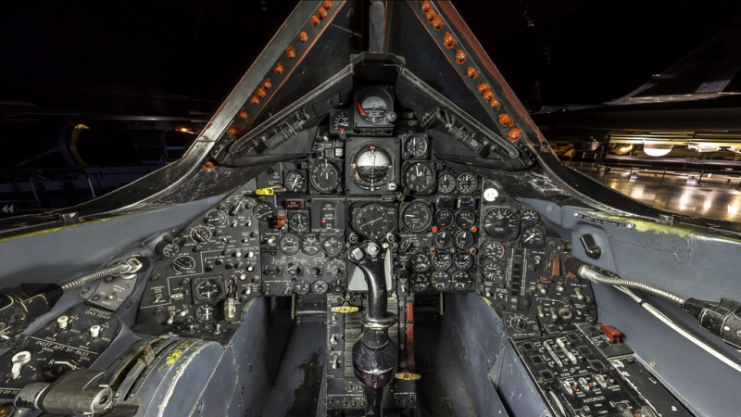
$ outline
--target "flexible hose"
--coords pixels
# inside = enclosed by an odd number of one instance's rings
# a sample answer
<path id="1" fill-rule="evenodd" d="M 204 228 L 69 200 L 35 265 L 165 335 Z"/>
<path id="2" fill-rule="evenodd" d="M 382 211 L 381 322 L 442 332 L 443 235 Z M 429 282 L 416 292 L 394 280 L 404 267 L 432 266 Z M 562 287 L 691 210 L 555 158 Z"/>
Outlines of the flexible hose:
<path id="1" fill-rule="evenodd" d="M 641 299 L 629 289 L 624 286 L 616 286 L 616 288 L 627 295 L 651 314 L 684 337 L 722 362 L 738 372 L 741 372 L 741 365 L 734 362 L 718 351 L 689 332 L 679 325 L 675 323 L 670 319 L 650 304 Z"/>
<path id="2" fill-rule="evenodd" d="M 88 283 L 109 275 L 119 275 L 138 271 L 141 267 L 141 262 L 135 258 L 132 258 L 128 260 L 117 264 L 77 278 L 66 282 L 61 285 L 62 291 L 66 293 L 71 290 L 82 286 Z"/>
<path id="3" fill-rule="evenodd" d="M 669 301 L 681 307 L 683 307 L 688 298 L 658 287 L 639 281 L 614 278 L 608 277 L 597 272 L 584 265 L 578 269 L 579 276 L 594 282 L 616 286 L 622 286 L 637 289 L 659 297 Z"/>

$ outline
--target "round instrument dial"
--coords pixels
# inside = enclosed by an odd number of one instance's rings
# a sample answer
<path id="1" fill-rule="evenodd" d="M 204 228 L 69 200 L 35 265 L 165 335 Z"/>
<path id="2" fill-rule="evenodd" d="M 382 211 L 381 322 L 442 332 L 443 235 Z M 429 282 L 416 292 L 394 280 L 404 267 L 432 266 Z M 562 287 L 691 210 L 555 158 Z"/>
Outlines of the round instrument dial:
<path id="1" fill-rule="evenodd" d="M 295 284 L 294 289 L 295 292 L 299 294 L 308 294 L 311 289 L 311 283 L 308 281 L 304 279 L 298 279 Z"/>
<path id="2" fill-rule="evenodd" d="M 266 221 L 275 215 L 275 209 L 270 203 L 262 201 L 260 202 L 254 207 L 253 212 L 255 218 L 260 221 Z"/>
<path id="3" fill-rule="evenodd" d="M 431 279 L 433 288 L 439 291 L 443 291 L 448 289 L 451 283 L 451 279 L 448 273 L 439 271 L 433 273 Z"/>
<path id="4" fill-rule="evenodd" d="M 168 258 L 174 257 L 175 256 L 179 253 L 180 249 L 180 248 L 177 244 L 171 243 L 167 243 L 162 249 L 162 256 Z"/>
<path id="5" fill-rule="evenodd" d="M 417 233 L 425 231 L 432 223 L 432 210 L 426 204 L 419 202 L 414 202 L 405 208 L 402 214 L 402 219 L 403 223 L 409 231 Z"/>
<path id="6" fill-rule="evenodd" d="M 313 256 L 319 253 L 321 249 L 320 242 L 318 238 L 314 235 L 309 235 L 302 238 L 301 243 L 301 248 L 302 252 L 309 256 Z"/>
<path id="7" fill-rule="evenodd" d="M 484 278 L 490 281 L 496 282 L 502 280 L 504 277 L 504 269 L 502 265 L 498 263 L 490 262 L 486 262 L 483 267 L 483 274 Z"/>
<path id="8" fill-rule="evenodd" d="M 453 224 L 455 217 L 454 213 L 450 210 L 445 209 L 438 211 L 435 215 L 435 224 L 438 228 L 442 228 L 447 227 Z"/>
<path id="9" fill-rule="evenodd" d="M 346 267 L 344 262 L 336 259 L 329 262 L 326 267 L 326 270 L 330 277 L 336 278 L 340 278 L 346 276 Z"/>
<path id="10" fill-rule="evenodd" d="M 453 243 L 453 232 L 445 229 L 442 229 L 434 235 L 433 240 L 434 245 L 438 248 L 442 249 L 446 249 L 451 247 Z"/>
<path id="11" fill-rule="evenodd" d="M 426 192 L 435 186 L 435 178 L 433 170 L 429 165 L 422 163 L 415 163 L 415 164 L 408 166 L 404 174 L 404 180 L 406 185 L 409 190 L 419 193 Z"/>
<path id="12" fill-rule="evenodd" d="M 523 225 L 530 226 L 534 225 L 538 223 L 540 219 L 540 214 L 536 211 L 532 209 L 527 209 L 521 212 L 521 221 Z"/>
<path id="13" fill-rule="evenodd" d="M 474 259 L 472 255 L 468 253 L 464 252 L 459 252 L 454 257 L 454 262 L 455 269 L 460 270 L 467 270 L 472 267 L 474 263 Z"/>
<path id="14" fill-rule="evenodd" d="M 198 283 L 195 288 L 195 293 L 198 298 L 202 300 L 213 300 L 221 293 L 221 289 L 218 283 L 212 279 L 208 279 L 210 280 L 205 280 Z"/>
<path id="15" fill-rule="evenodd" d="M 279 248 L 284 254 L 289 255 L 294 255 L 299 251 L 300 247 L 300 242 L 299 238 L 293 235 L 286 235 L 280 240 L 279 244 Z"/>
<path id="16" fill-rule="evenodd" d="M 210 210 L 206 215 L 204 219 L 205 223 L 212 225 L 220 225 L 225 223 L 227 219 L 227 215 L 223 211 L 219 210 Z"/>
<path id="17" fill-rule="evenodd" d="M 486 241 L 481 247 L 481 254 L 489 259 L 500 259 L 504 257 L 506 251 L 504 246 L 501 242 L 495 241 Z"/>
<path id="18" fill-rule="evenodd" d="M 450 253 L 446 252 L 440 252 L 435 254 L 432 259 L 432 263 L 433 267 L 437 270 L 447 270 L 452 266 L 453 262 L 453 257 Z"/>
<path id="19" fill-rule="evenodd" d="M 263 269 L 263 274 L 267 276 L 272 278 L 279 277 L 282 273 L 282 268 L 280 264 L 275 263 L 271 263 L 266 265 Z"/>
<path id="20" fill-rule="evenodd" d="M 332 193 L 337 189 L 340 182 L 340 171 L 336 166 L 325 159 L 324 161 L 317 164 L 312 167 L 310 175 L 310 180 L 313 187 L 323 193 Z"/>
<path id="21" fill-rule="evenodd" d="M 190 236 L 195 242 L 202 243 L 209 241 L 212 235 L 210 230 L 206 227 L 202 226 L 198 226 L 193 228 L 190 234 Z"/>
<path id="22" fill-rule="evenodd" d="M 456 178 L 452 174 L 446 173 L 441 175 L 438 179 L 438 190 L 440 193 L 447 194 L 452 193 L 456 188 Z"/>
<path id="23" fill-rule="evenodd" d="M 341 239 L 335 236 L 331 236 L 325 240 L 322 246 L 327 255 L 331 256 L 335 256 L 339 255 L 343 252 L 344 244 Z"/>
<path id="24" fill-rule="evenodd" d="M 498 208 L 488 212 L 484 218 L 484 230 L 491 236 L 495 238 L 506 240 L 514 238 L 517 234 L 519 225 L 519 221 L 517 215 L 512 210 L 505 208 Z"/>
<path id="25" fill-rule="evenodd" d="M 358 150 L 351 158 L 352 164 L 350 167 L 353 181 L 362 188 L 368 190 L 378 190 L 386 186 L 390 181 L 393 171 L 393 162 L 389 152 L 382 147 L 377 145 L 368 145 Z"/>
<path id="26" fill-rule="evenodd" d="M 309 227 L 309 219 L 307 214 L 303 213 L 295 213 L 290 216 L 289 222 L 289 226 L 291 230 L 297 233 L 303 233 L 307 231 Z"/>
<path id="27" fill-rule="evenodd" d="M 428 147 L 427 140 L 424 138 L 415 135 L 407 138 L 404 147 L 404 151 L 408 159 L 417 159 L 422 158 L 426 155 Z"/>
<path id="28" fill-rule="evenodd" d="M 530 247 L 538 247 L 542 246 L 545 242 L 545 235 L 543 231 L 540 227 L 529 227 L 522 232 L 522 243 Z"/>
<path id="29" fill-rule="evenodd" d="M 458 271 L 453 274 L 453 281 L 452 285 L 454 289 L 458 291 L 462 291 L 466 290 L 472 286 L 473 280 L 472 276 L 468 272 L 464 271 Z"/>
<path id="30" fill-rule="evenodd" d="M 430 267 L 431 263 L 430 257 L 426 254 L 419 254 L 410 258 L 410 262 L 412 269 L 416 272 L 423 272 L 427 271 Z"/>
<path id="31" fill-rule="evenodd" d="M 464 194 L 471 194 L 476 190 L 478 185 L 478 181 L 475 175 L 471 173 L 464 173 L 459 175 L 457 179 L 457 187 L 460 192 Z"/>
<path id="32" fill-rule="evenodd" d="M 456 223 L 459 227 L 464 228 L 469 228 L 475 225 L 476 221 L 476 215 L 473 211 L 469 210 L 461 210 L 456 217 Z"/>
<path id="33" fill-rule="evenodd" d="M 330 285 L 329 283 L 329 288 L 331 292 L 337 294 L 342 293 L 347 289 L 347 285 L 345 281 L 338 279 L 331 281 Z"/>
<path id="34" fill-rule="evenodd" d="M 474 242 L 474 235 L 471 231 L 465 230 L 460 230 L 455 233 L 454 238 L 454 244 L 457 249 L 464 250 L 468 249 L 473 246 Z"/>
<path id="35" fill-rule="evenodd" d="M 321 280 L 316 280 L 313 284 L 313 291 L 318 294 L 325 294 L 328 290 L 328 285 L 325 281 Z"/>
<path id="36" fill-rule="evenodd" d="M 369 93 L 360 100 L 358 102 L 358 114 L 366 121 L 373 124 L 380 124 L 384 122 L 389 105 L 386 100 L 377 93 Z"/>
<path id="37" fill-rule="evenodd" d="M 289 171 L 285 173 L 284 181 L 284 185 L 286 190 L 294 192 L 304 191 L 305 181 L 305 177 L 301 172 L 297 171 Z"/>
<path id="38" fill-rule="evenodd" d="M 416 274 L 411 277 L 410 282 L 412 291 L 417 292 L 421 292 L 425 291 L 429 287 L 430 283 L 429 277 L 425 274 L 419 273 L 421 274 Z"/>
<path id="39" fill-rule="evenodd" d="M 355 212 L 353 223 L 354 228 L 365 237 L 371 240 L 381 240 L 393 227 L 392 219 L 389 218 L 387 211 L 383 206 L 376 204 L 371 204 L 361 208 Z"/>
<path id="40" fill-rule="evenodd" d="M 197 307 L 195 313 L 195 317 L 198 321 L 202 322 L 207 323 L 214 321 L 216 316 L 216 310 L 213 306 L 209 305 L 201 305 Z"/>
<path id="41" fill-rule="evenodd" d="M 178 272 L 184 273 L 186 272 L 190 272 L 194 270 L 196 265 L 195 261 L 192 257 L 188 256 L 183 256 L 176 258 L 173 262 L 173 269 Z"/>
<path id="42" fill-rule="evenodd" d="M 286 271 L 288 275 L 289 276 L 293 278 L 297 277 L 302 275 L 304 271 L 304 267 L 302 263 L 298 261 L 291 261 L 286 264 Z"/>

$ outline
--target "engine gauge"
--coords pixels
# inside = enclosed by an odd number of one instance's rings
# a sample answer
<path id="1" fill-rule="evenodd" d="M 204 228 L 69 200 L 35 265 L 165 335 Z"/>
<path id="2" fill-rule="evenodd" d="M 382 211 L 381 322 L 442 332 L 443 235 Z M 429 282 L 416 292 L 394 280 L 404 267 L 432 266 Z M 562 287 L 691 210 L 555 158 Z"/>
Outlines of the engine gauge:
<path id="1" fill-rule="evenodd" d="M 407 206 L 402 213 L 402 219 L 404 226 L 412 232 L 417 233 L 425 231 L 432 223 L 432 210 L 426 204 L 419 202 L 414 202 Z"/>
<path id="2" fill-rule="evenodd" d="M 486 241 L 481 247 L 481 254 L 489 259 L 500 259 L 504 257 L 505 253 L 505 249 L 504 245 L 500 242 L 496 241 Z"/>
<path id="3" fill-rule="evenodd" d="M 394 162 L 390 152 L 381 146 L 372 144 L 369 144 L 360 148 L 349 157 L 351 164 L 349 167 L 351 175 L 351 179 L 361 188 L 372 191 L 385 188 L 390 181 L 394 170 Z"/>
<path id="4" fill-rule="evenodd" d="M 441 175 L 438 179 L 438 190 L 440 193 L 447 194 L 452 193 L 456 188 L 456 178 L 452 174 L 446 173 Z"/>
<path id="5" fill-rule="evenodd" d="M 471 287 L 473 280 L 472 276 L 468 272 L 464 271 L 458 271 L 453 274 L 453 281 L 452 285 L 455 290 L 460 291 L 464 291 Z"/>
<path id="6" fill-rule="evenodd" d="M 287 171 L 284 177 L 284 185 L 286 190 L 294 192 L 299 192 L 304 190 L 305 184 L 305 177 L 301 172 L 297 171 Z"/>
<path id="7" fill-rule="evenodd" d="M 433 273 L 431 279 L 433 288 L 439 291 L 443 291 L 449 288 L 451 283 L 451 279 L 448 273 L 439 271 Z"/>
<path id="8" fill-rule="evenodd" d="M 345 111 L 339 111 L 333 118 L 332 124 L 334 132 L 342 133 L 353 129 L 350 128 L 351 121 L 350 117 L 349 112 Z"/>
<path id="9" fill-rule="evenodd" d="M 347 289 L 347 285 L 344 280 L 336 279 L 332 281 L 331 281 L 329 285 L 329 288 L 331 292 L 337 294 L 342 293 Z"/>
<path id="10" fill-rule="evenodd" d="M 411 288 L 413 292 L 421 292 L 426 291 L 430 284 L 430 281 L 427 274 L 416 274 L 410 278 L 410 282 Z"/>
<path id="11" fill-rule="evenodd" d="M 504 277 L 504 269 L 501 264 L 492 262 L 486 262 L 483 267 L 483 274 L 484 278 L 490 281 L 495 282 L 502 280 Z"/>
<path id="12" fill-rule="evenodd" d="M 434 234 L 433 241 L 434 244 L 437 248 L 444 249 L 450 248 L 453 244 L 453 232 L 443 229 Z"/>
<path id="13" fill-rule="evenodd" d="M 430 257 L 426 254 L 419 254 L 410 258 L 410 262 L 412 269 L 416 272 L 423 272 L 427 271 L 430 267 L 431 263 Z"/>
<path id="14" fill-rule="evenodd" d="M 518 217 L 513 211 L 506 208 L 498 208 L 488 212 L 484 218 L 484 230 L 491 236 L 495 238 L 506 240 L 514 238 L 517 235 L 519 223 Z"/>
<path id="15" fill-rule="evenodd" d="M 227 215 L 223 211 L 219 210 L 210 210 L 206 215 L 204 219 L 205 223 L 212 225 L 220 225 L 225 223 L 227 219 Z"/>
<path id="16" fill-rule="evenodd" d="M 447 227 L 453 224 L 455 217 L 454 213 L 450 210 L 445 209 L 438 211 L 435 215 L 435 224 L 438 228 L 442 228 Z"/>
<path id="17" fill-rule="evenodd" d="M 216 310 L 213 306 L 209 305 L 199 305 L 195 312 L 195 317 L 198 321 L 206 323 L 214 321 L 216 316 Z"/>
<path id="18" fill-rule="evenodd" d="M 438 252 L 437 254 L 433 255 L 432 262 L 434 269 L 439 270 L 447 270 L 452 266 L 453 262 L 453 257 L 450 253 L 446 252 Z"/>
<path id="19" fill-rule="evenodd" d="M 318 163 L 312 167 L 310 175 L 310 181 L 314 188 L 323 193 L 332 193 L 338 188 L 340 181 L 340 171 L 334 164 L 325 159 L 324 161 Z"/>
<path id="20" fill-rule="evenodd" d="M 299 294 L 308 294 L 311 289 L 311 283 L 308 281 L 304 279 L 298 279 L 295 284 L 294 287 L 294 291 Z"/>
<path id="21" fill-rule="evenodd" d="M 275 215 L 275 209 L 270 203 L 262 201 L 255 206 L 253 210 L 253 213 L 256 219 L 260 221 L 266 221 Z"/>
<path id="22" fill-rule="evenodd" d="M 325 281 L 321 280 L 316 280 L 313 284 L 313 291 L 318 294 L 325 294 L 328 290 L 329 286 L 328 285 Z"/>
<path id="23" fill-rule="evenodd" d="M 289 276 L 293 278 L 297 277 L 302 275 L 304 271 L 304 268 L 302 263 L 298 261 L 291 261 L 286 264 L 286 271 L 288 275 Z"/>
<path id="24" fill-rule="evenodd" d="M 529 247 L 538 247 L 542 246 L 545 242 L 545 234 L 542 228 L 538 227 L 527 227 L 522 233 L 521 241 L 525 245 Z"/>
<path id="25" fill-rule="evenodd" d="M 476 215 L 473 211 L 469 210 L 461 210 L 456 217 L 456 223 L 459 227 L 464 228 L 470 228 L 475 225 L 476 221 Z"/>
<path id="26" fill-rule="evenodd" d="M 435 175 L 432 168 L 428 164 L 420 163 L 416 163 L 407 167 L 404 173 L 404 182 L 408 189 L 416 193 L 423 193 L 433 188 L 435 184 Z"/>
<path id="27" fill-rule="evenodd" d="M 318 254 L 321 249 L 320 242 L 318 238 L 314 235 L 309 235 L 304 237 L 301 241 L 301 249 L 304 254 L 311 256 Z"/>
<path id="28" fill-rule="evenodd" d="M 423 158 L 427 155 L 428 145 L 427 140 L 420 136 L 414 135 L 407 138 L 404 144 L 404 152 L 407 159 L 418 159 Z"/>
<path id="29" fill-rule="evenodd" d="M 198 226 L 193 228 L 190 234 L 190 236 L 195 242 L 202 243 L 206 242 L 210 240 L 212 235 L 210 230 L 203 226 Z"/>
<path id="30" fill-rule="evenodd" d="M 454 244 L 457 249 L 464 250 L 468 249 L 473 246 L 474 242 L 474 235 L 471 231 L 465 230 L 460 230 L 455 233 L 454 238 Z"/>
<path id="31" fill-rule="evenodd" d="M 212 279 L 199 282 L 195 287 L 195 294 L 199 299 L 204 300 L 213 300 L 221 293 L 221 289 L 218 283 Z"/>
<path id="32" fill-rule="evenodd" d="M 540 214 L 536 211 L 532 209 L 527 209 L 521 212 L 521 221 L 523 225 L 530 226 L 537 224 L 540 220 Z"/>
<path id="33" fill-rule="evenodd" d="M 173 262 L 173 269 L 178 272 L 184 273 L 193 271 L 196 265 L 195 261 L 192 257 L 188 256 L 183 256 L 176 258 Z"/>
<path id="34" fill-rule="evenodd" d="M 336 256 L 341 254 L 344 249 L 344 245 L 341 239 L 335 236 L 331 236 L 323 242 L 322 246 L 327 255 L 332 256 Z"/>
<path id="35" fill-rule="evenodd" d="M 386 208 L 378 204 L 370 204 L 361 208 L 354 213 L 353 226 L 357 231 L 365 237 L 371 240 L 379 240 L 386 236 L 387 233 L 390 232 L 393 226 L 392 219 L 389 218 Z"/>
<path id="36" fill-rule="evenodd" d="M 460 192 L 464 194 L 470 194 L 476 191 L 478 185 L 478 181 L 475 175 L 471 173 L 464 173 L 459 175 L 457 179 L 457 187 Z"/>
<path id="37" fill-rule="evenodd" d="M 326 270 L 330 277 L 336 278 L 340 278 L 346 276 L 346 267 L 343 261 L 342 261 L 336 259 L 329 262 L 326 266 Z"/>
<path id="38" fill-rule="evenodd" d="M 294 232 L 299 233 L 303 233 L 307 231 L 309 227 L 309 219 L 307 213 L 295 213 L 290 216 L 289 221 L 289 228 Z"/>
<path id="39" fill-rule="evenodd" d="M 263 269 L 263 274 L 271 278 L 275 278 L 280 276 L 282 273 L 282 268 L 280 264 L 275 263 L 271 263 L 266 265 Z"/>
<path id="40" fill-rule="evenodd" d="M 280 240 L 279 244 L 279 248 L 284 254 L 288 255 L 292 255 L 296 254 L 299 250 L 300 246 L 300 242 L 299 238 L 293 235 L 286 235 Z"/>
<path id="41" fill-rule="evenodd" d="M 464 252 L 460 252 L 455 255 L 453 260 L 454 265 L 457 270 L 467 270 L 472 267 L 474 263 L 474 259 L 472 255 L 468 253 Z"/>

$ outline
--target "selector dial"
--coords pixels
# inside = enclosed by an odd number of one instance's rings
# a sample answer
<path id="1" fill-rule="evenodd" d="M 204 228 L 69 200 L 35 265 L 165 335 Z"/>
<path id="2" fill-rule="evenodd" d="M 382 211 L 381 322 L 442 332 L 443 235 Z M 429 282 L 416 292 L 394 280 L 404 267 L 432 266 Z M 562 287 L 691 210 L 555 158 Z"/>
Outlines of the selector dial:
<path id="1" fill-rule="evenodd" d="M 304 268 L 301 262 L 297 261 L 292 261 L 287 263 L 286 267 L 286 271 L 290 277 L 294 277 L 294 278 L 302 275 L 304 270 Z"/>
<path id="2" fill-rule="evenodd" d="M 215 225 L 220 225 L 225 223 L 227 219 L 227 215 L 223 211 L 219 210 L 210 210 L 207 214 L 204 220 L 206 224 Z"/>
<path id="3" fill-rule="evenodd" d="M 331 260 L 326 266 L 326 270 L 330 277 L 337 278 L 344 277 L 346 274 L 346 267 L 343 261 L 337 260 Z"/>
<path id="4" fill-rule="evenodd" d="M 173 262 L 173 269 L 178 272 L 184 273 L 186 272 L 190 272 L 195 269 L 195 261 L 192 257 L 188 256 L 182 256 L 177 258 Z"/>
<path id="5" fill-rule="evenodd" d="M 198 226 L 193 228 L 190 234 L 190 236 L 195 242 L 202 243 L 206 242 L 210 240 L 212 235 L 210 230 L 206 227 L 202 226 Z"/>

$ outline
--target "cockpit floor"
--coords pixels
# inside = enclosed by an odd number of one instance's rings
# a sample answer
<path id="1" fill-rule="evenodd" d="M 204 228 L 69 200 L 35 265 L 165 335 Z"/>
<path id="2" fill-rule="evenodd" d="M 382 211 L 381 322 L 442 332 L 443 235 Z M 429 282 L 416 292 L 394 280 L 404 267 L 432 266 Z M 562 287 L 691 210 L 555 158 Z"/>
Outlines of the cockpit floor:
<path id="1" fill-rule="evenodd" d="M 477 416 L 468 396 L 463 381 L 453 360 L 453 352 L 451 343 L 443 334 L 440 328 L 442 324 L 438 321 L 428 321 L 416 320 L 415 325 L 415 350 L 416 370 L 421 376 L 418 386 L 418 404 L 422 416 L 448 416 L 452 417 Z"/>
<path id="2" fill-rule="evenodd" d="M 326 325 L 322 323 L 300 323 L 295 325 L 282 362 L 265 407 L 262 416 L 306 417 L 315 415 L 320 399 L 320 394 L 326 357 Z M 276 348 L 276 355 L 281 351 Z"/>

